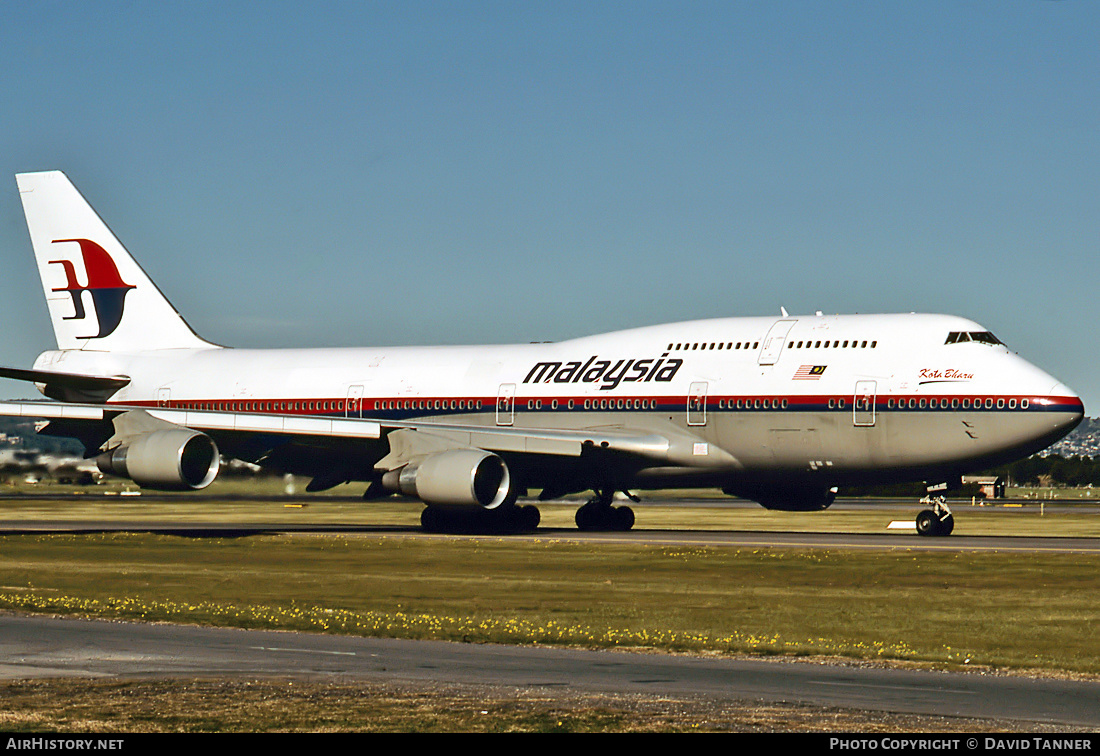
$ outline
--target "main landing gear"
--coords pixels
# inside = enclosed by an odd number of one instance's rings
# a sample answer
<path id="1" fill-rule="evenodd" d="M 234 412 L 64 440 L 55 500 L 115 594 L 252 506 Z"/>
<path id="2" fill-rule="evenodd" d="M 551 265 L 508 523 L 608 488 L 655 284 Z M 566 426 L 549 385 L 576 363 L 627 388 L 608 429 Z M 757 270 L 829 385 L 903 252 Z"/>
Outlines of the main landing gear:
<path id="1" fill-rule="evenodd" d="M 576 511 L 575 520 L 578 529 L 586 531 L 628 531 L 634 526 L 635 518 L 633 510 L 627 506 L 612 506 L 615 491 L 611 489 L 595 490 L 596 495 Z M 639 498 L 623 490 L 623 492 L 631 501 L 638 502 Z"/>
<path id="2" fill-rule="evenodd" d="M 915 524 L 918 535 L 925 536 L 946 536 L 951 534 L 954 525 L 953 516 L 946 504 L 946 498 L 942 495 L 933 499 L 927 496 L 921 500 L 921 504 L 932 504 L 932 508 L 923 510 L 916 516 Z"/>

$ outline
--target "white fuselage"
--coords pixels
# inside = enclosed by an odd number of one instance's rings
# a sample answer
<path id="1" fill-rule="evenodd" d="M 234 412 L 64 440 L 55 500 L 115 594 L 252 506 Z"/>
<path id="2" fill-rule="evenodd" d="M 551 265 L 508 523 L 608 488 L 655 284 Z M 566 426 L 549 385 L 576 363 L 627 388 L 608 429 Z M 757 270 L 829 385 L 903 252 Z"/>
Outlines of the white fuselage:
<path id="1" fill-rule="evenodd" d="M 1064 385 L 995 341 L 949 340 L 949 334 L 985 334 L 983 327 L 966 319 L 943 315 L 906 314 L 717 319 L 653 326 L 553 343 L 517 345 L 322 349 L 167 349 L 139 353 L 67 350 L 43 353 L 35 368 L 76 373 L 130 376 L 131 383 L 111 397 L 109 404 L 292 415 L 434 420 L 522 428 L 619 428 L 675 434 L 694 440 L 692 465 L 637 471 L 631 485 L 749 485 L 770 480 L 815 484 L 901 478 L 928 479 L 987 467 L 1040 450 L 1072 428 L 1084 415 L 1080 399 Z"/>

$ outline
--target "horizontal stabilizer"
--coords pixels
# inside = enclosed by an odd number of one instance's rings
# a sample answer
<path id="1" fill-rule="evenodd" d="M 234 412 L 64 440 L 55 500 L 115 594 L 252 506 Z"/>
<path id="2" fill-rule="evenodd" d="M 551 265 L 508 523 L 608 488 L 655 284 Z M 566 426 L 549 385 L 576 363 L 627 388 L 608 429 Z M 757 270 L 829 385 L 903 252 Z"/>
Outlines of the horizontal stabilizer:
<path id="1" fill-rule="evenodd" d="M 43 393 L 47 396 L 58 400 L 79 402 L 84 401 L 105 401 L 113 394 L 130 383 L 130 378 L 126 376 L 102 376 L 16 368 L 0 366 L 0 377 L 32 382 L 44 385 Z"/>

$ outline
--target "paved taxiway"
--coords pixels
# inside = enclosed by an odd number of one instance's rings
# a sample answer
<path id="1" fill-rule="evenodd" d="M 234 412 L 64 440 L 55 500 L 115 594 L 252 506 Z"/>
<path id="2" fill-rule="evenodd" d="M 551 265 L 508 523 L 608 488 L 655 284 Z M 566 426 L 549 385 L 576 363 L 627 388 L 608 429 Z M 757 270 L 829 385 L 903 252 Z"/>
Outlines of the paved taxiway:
<path id="1" fill-rule="evenodd" d="M 222 676 L 265 676 L 323 681 L 371 680 L 437 682 L 558 690 L 575 693 L 609 693 L 708 699 L 717 703 L 782 702 L 889 712 L 1011 720 L 1092 728 L 1100 727 L 1100 683 L 980 674 L 962 674 L 784 661 L 767 661 L 381 639 L 183 626 L 0 615 L 0 678 Z"/>

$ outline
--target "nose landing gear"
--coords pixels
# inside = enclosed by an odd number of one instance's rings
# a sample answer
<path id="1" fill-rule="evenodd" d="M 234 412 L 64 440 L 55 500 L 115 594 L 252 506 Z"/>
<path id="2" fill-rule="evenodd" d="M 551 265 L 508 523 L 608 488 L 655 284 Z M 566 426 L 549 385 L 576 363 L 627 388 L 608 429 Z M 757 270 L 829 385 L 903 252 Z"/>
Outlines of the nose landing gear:
<path id="1" fill-rule="evenodd" d="M 946 504 L 946 498 L 942 495 L 935 498 L 925 497 L 921 500 L 921 504 L 932 504 L 932 508 L 923 510 L 916 516 L 915 524 L 918 535 L 931 537 L 936 536 L 946 536 L 951 534 L 954 523 L 953 516 Z"/>

